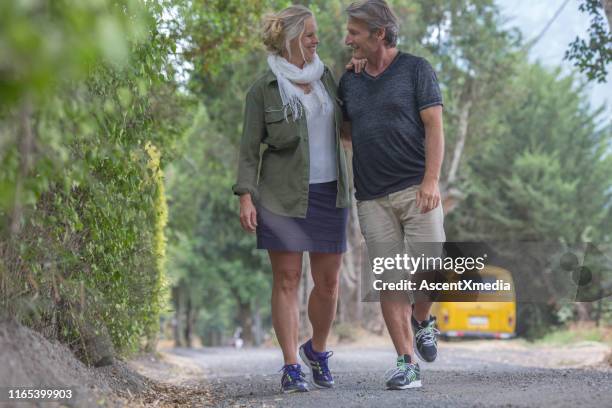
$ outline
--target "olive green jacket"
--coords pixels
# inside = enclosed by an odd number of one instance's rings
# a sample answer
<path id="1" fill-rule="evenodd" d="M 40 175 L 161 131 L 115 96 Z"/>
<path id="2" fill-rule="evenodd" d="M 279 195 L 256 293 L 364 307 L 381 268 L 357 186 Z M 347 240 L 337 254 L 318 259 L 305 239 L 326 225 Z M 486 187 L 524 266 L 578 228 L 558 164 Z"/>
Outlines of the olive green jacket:
<path id="1" fill-rule="evenodd" d="M 235 194 L 240 195 L 250 193 L 255 202 L 275 213 L 286 216 L 305 218 L 308 205 L 309 181 L 309 148 L 307 124 L 305 114 L 295 121 L 289 109 L 286 121 L 276 78 L 270 69 L 266 74 L 253 84 L 247 94 L 242 138 L 240 149 L 237 183 L 232 188 Z M 337 94 L 337 86 L 329 69 L 325 66 L 322 82 L 334 103 L 337 168 L 338 184 L 336 202 L 336 207 L 344 208 L 350 205 L 346 156 L 340 140 L 340 131 L 342 123 L 342 113 Z M 260 148 L 262 143 L 268 146 L 260 156 Z"/>

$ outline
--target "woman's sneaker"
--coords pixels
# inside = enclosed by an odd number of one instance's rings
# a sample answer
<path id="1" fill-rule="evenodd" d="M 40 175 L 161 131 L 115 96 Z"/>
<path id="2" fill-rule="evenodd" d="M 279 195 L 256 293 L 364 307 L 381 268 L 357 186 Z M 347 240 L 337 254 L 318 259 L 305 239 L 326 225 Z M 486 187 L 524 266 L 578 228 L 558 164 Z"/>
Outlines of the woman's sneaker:
<path id="1" fill-rule="evenodd" d="M 436 329 L 435 324 L 436 318 L 430 315 L 429 319 L 423 321 L 419 324 L 413 316 L 411 319 L 414 341 L 414 348 L 417 355 L 423 362 L 433 362 L 437 356 L 437 337 L 440 332 Z"/>
<path id="2" fill-rule="evenodd" d="M 333 378 L 328 366 L 328 359 L 334 354 L 331 351 L 319 352 L 314 351 L 312 347 L 312 341 L 309 340 L 299 347 L 299 353 L 301 358 L 307 366 L 311 369 L 314 385 L 320 388 L 331 388 L 334 384 Z"/>
<path id="3" fill-rule="evenodd" d="M 386 385 L 387 389 L 400 390 L 412 388 L 417 388 L 421 387 L 420 369 L 418 363 L 412 363 L 409 355 L 404 355 L 399 357 L 398 357 L 395 368 L 388 370 L 385 375 Z"/>
<path id="4" fill-rule="evenodd" d="M 307 382 L 305 380 L 305 376 L 301 369 L 301 366 L 298 364 L 286 365 L 281 369 L 283 373 L 281 380 L 281 392 L 284 393 L 305 392 L 309 391 Z"/>

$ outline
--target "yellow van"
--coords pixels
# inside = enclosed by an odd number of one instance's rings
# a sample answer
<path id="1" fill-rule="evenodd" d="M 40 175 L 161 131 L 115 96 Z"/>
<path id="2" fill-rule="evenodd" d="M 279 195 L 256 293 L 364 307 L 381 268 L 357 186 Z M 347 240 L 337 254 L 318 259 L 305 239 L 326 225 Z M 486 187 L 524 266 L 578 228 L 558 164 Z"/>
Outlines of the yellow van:
<path id="1" fill-rule="evenodd" d="M 476 301 L 439 302 L 433 304 L 432 313 L 436 317 L 437 325 L 442 337 L 478 337 L 507 339 L 515 336 L 516 322 L 516 299 L 512 275 L 507 270 L 494 266 L 487 266 L 478 273 L 482 282 L 494 282 L 499 279 L 510 283 L 512 290 L 504 293 L 467 293 L 465 298 Z M 509 301 L 492 301 L 501 299 Z"/>

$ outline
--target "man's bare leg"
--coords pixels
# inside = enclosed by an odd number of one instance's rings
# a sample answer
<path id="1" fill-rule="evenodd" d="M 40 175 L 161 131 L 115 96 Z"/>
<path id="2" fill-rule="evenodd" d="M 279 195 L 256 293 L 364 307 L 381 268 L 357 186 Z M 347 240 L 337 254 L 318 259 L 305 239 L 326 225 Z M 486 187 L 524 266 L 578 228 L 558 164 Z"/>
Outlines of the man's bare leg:
<path id="1" fill-rule="evenodd" d="M 419 323 L 425 320 L 429 319 L 430 315 L 431 308 L 433 304 L 432 302 L 417 302 L 416 304 L 415 302 L 413 313 L 414 317 Z"/>
<path id="2" fill-rule="evenodd" d="M 398 296 L 394 293 L 386 292 L 381 292 L 380 297 L 381 308 L 385 323 L 395 348 L 398 356 L 409 354 L 413 362 L 415 357 L 413 345 L 413 335 L 410 321 L 412 312 L 411 304 L 405 299 Z"/>

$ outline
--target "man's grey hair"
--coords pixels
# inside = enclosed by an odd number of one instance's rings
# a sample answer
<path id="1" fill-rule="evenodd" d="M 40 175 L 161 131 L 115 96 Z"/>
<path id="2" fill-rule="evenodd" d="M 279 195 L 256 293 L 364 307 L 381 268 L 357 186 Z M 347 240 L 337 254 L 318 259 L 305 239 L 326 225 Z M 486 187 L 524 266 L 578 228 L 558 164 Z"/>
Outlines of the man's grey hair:
<path id="1" fill-rule="evenodd" d="M 384 41 L 388 47 L 396 47 L 399 33 L 399 23 L 395 14 L 385 0 L 364 0 L 352 3 L 346 10 L 347 17 L 363 21 L 368 25 L 370 32 L 374 32 L 380 29 L 385 29 L 385 34 Z"/>

